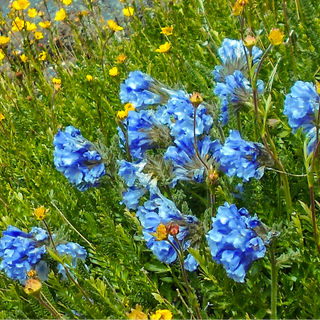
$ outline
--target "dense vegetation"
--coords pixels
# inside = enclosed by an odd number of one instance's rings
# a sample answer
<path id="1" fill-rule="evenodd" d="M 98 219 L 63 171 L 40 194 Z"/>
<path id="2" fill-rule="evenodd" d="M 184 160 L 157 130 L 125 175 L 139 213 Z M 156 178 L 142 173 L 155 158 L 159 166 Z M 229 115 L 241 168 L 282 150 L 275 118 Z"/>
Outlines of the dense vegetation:
<path id="1" fill-rule="evenodd" d="M 0 275 L 0 318 L 85 318 L 94 319 L 115 318 L 150 319 L 189 318 L 320 318 L 319 217 L 319 101 L 320 87 L 316 80 L 320 75 L 320 3 L 316 0 L 237 0 L 181 0 L 121 1 L 124 11 L 105 22 L 98 2 L 88 1 L 85 8 L 64 0 L 48 11 L 46 0 L 33 10 L 26 0 L 12 2 L 9 12 L 0 17 L 1 74 L 0 80 L 0 228 L 3 232 L 11 225 L 25 232 L 24 239 L 30 239 L 31 227 L 39 227 L 55 235 L 44 240 L 46 251 L 41 258 L 50 269 L 48 279 L 40 284 L 36 274 L 28 273 L 30 292 L 25 281 L 10 277 L 3 266 Z M 160 199 L 160 194 L 173 201 L 166 203 L 171 213 L 178 209 L 182 217 L 192 215 L 200 222 L 184 255 L 191 253 L 199 265 L 194 272 L 183 270 L 183 253 L 172 263 L 161 262 L 146 245 L 146 228 L 141 221 L 141 209 L 135 209 L 122 203 L 122 194 L 129 186 L 126 175 L 118 176 L 121 160 L 131 161 L 130 149 L 120 135 L 131 132 L 126 123 L 133 111 L 123 112 L 126 101 L 119 97 L 120 86 L 136 69 L 157 80 L 158 87 L 188 93 L 200 92 L 190 98 L 196 111 L 203 98 L 206 116 L 213 120 L 209 129 L 199 133 L 199 141 L 205 135 L 224 144 L 231 130 L 238 130 L 243 140 L 252 142 L 260 152 L 258 161 L 259 171 L 247 178 L 229 173 L 231 160 L 222 161 L 222 155 L 212 156 L 213 166 L 200 164 L 209 160 L 193 150 L 201 168 L 200 179 L 194 177 L 173 182 L 177 167 L 174 156 L 164 162 L 166 147 L 174 145 L 174 137 L 165 147 L 159 142 L 144 154 L 148 162 L 143 172 L 158 181 L 158 192 L 147 185 L 148 192 L 141 197 L 139 205 L 144 206 L 150 199 L 149 192 Z M 226 202 L 247 209 L 252 218 L 256 213 L 261 222 L 262 256 L 255 258 L 243 281 L 238 282 L 228 276 L 223 265 L 212 260 L 212 250 L 207 241 L 213 223 L 212 219 Z M 56 169 L 53 140 L 69 126 L 80 129 L 83 137 L 92 143 L 103 159 L 105 172 L 98 187 L 77 186 Z M 248 49 L 241 48 L 246 58 L 246 81 L 243 100 L 232 101 L 232 92 L 217 92 L 219 81 L 212 72 L 219 65 L 223 65 L 219 51 L 226 38 L 244 41 Z M 297 108 L 307 122 L 293 123 L 297 116 L 283 110 L 292 108 L 286 97 L 298 80 L 309 83 L 300 85 L 297 96 L 304 102 Z M 55 246 L 71 242 L 80 244 L 76 263 Z M 154 235 L 162 243 L 176 231 L 166 228 L 162 236 L 159 228 Z M 221 122 L 221 105 L 226 102 L 229 118 L 226 124 Z M 13 252 L 4 252 L 6 244 L 3 239 L 0 245 L 1 260 L 5 260 Z M 263 51 L 255 62 L 249 42 Z M 264 82 L 264 90 L 258 94 L 259 79 Z M 183 225 L 173 219 L 173 226 L 181 229 Z M 244 161 L 254 161 L 247 154 Z M 157 103 L 165 106 L 168 100 Z"/>

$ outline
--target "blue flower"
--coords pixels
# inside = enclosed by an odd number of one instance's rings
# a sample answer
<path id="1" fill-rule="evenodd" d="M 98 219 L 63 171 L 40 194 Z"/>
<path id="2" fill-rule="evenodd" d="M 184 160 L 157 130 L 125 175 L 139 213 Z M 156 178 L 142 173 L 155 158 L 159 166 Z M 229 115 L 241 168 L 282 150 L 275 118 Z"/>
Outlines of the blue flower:
<path id="1" fill-rule="evenodd" d="M 188 254 L 187 258 L 185 259 L 184 264 L 185 269 L 191 272 L 196 270 L 199 264 L 198 263 L 195 259 L 191 254 Z"/>
<path id="2" fill-rule="evenodd" d="M 249 181 L 249 179 L 253 177 L 259 179 L 264 175 L 264 165 L 273 165 L 273 161 L 269 154 L 265 150 L 264 146 L 259 143 L 246 141 L 242 139 L 238 131 L 232 129 L 229 136 L 226 140 L 220 151 L 220 155 L 219 159 L 220 163 L 220 169 L 229 176 L 237 176 L 245 181 Z"/>
<path id="3" fill-rule="evenodd" d="M 118 174 L 125 180 L 128 187 L 132 187 L 138 177 L 138 174 L 141 173 L 147 163 L 147 161 L 146 160 L 138 161 L 133 163 L 123 160 L 117 162 L 120 166 Z"/>
<path id="4" fill-rule="evenodd" d="M 235 40 L 226 38 L 223 40 L 222 47 L 218 51 L 222 64 L 214 68 L 213 74 L 216 82 L 224 82 L 226 77 L 233 74 L 237 70 L 243 73 L 246 78 L 248 75 L 248 68 L 246 54 L 246 52 L 249 57 L 249 52 L 247 48 L 245 48 L 241 40 Z M 252 49 L 253 65 L 260 61 L 261 56 L 263 52 L 258 47 L 254 46 Z"/>
<path id="5" fill-rule="evenodd" d="M 251 266 L 253 261 L 263 257 L 266 252 L 266 248 L 261 238 L 259 238 L 253 228 L 260 226 L 260 221 L 256 216 L 251 217 L 247 209 L 243 208 L 239 209 L 233 204 L 231 205 L 226 202 L 224 205 L 219 207 L 215 218 L 212 218 L 213 223 L 212 228 L 206 236 L 213 259 L 216 262 L 223 265 L 227 273 L 227 276 L 238 282 L 244 282 L 245 277 L 247 272 Z"/>
<path id="6" fill-rule="evenodd" d="M 229 117 L 228 112 L 228 105 L 231 104 L 233 109 L 234 109 L 234 113 L 238 112 L 241 107 L 243 107 L 252 95 L 252 89 L 250 83 L 244 76 L 240 71 L 235 71 L 232 75 L 228 75 L 225 79 L 225 83 L 217 83 L 213 93 L 217 94 L 220 98 L 221 102 L 221 112 L 222 124 L 225 125 L 228 121 Z M 258 88 L 258 93 L 262 95 L 264 88 L 264 84 L 262 80 L 258 80 L 257 84 Z"/>
<path id="7" fill-rule="evenodd" d="M 134 186 L 128 188 L 128 190 L 124 192 L 123 193 L 123 202 L 125 205 L 127 209 L 129 209 L 136 210 L 138 207 L 140 198 L 148 191 L 146 188 L 141 188 Z"/>
<path id="8" fill-rule="evenodd" d="M 319 96 L 314 85 L 309 82 L 297 81 L 291 89 L 291 93 L 287 94 L 285 100 L 283 113 L 288 117 L 288 122 L 294 133 L 300 128 L 302 128 L 303 132 L 306 133 L 315 127 L 315 111 L 319 109 Z"/>
<path id="9" fill-rule="evenodd" d="M 170 129 L 170 134 L 177 139 L 186 137 L 192 139 L 194 135 L 194 108 L 191 103 L 189 99 L 189 95 L 183 91 L 179 91 L 172 94 L 165 107 L 158 107 L 156 114 L 157 118 L 164 124 L 168 125 Z M 203 105 L 199 105 L 196 111 L 196 136 L 209 132 L 212 126 L 213 122 L 213 118 L 207 114 L 207 108 Z"/>
<path id="10" fill-rule="evenodd" d="M 197 235 L 200 224 L 199 220 L 195 217 L 190 215 L 188 216 L 183 215 L 176 207 L 173 202 L 164 197 L 159 191 L 155 194 L 152 194 L 152 199 L 144 203 L 144 205 L 139 207 L 136 215 L 139 219 L 143 228 L 144 237 L 147 242 L 147 247 L 152 250 L 158 259 L 163 262 L 170 263 L 176 260 L 177 256 L 176 252 L 169 242 L 165 240 L 160 241 L 156 241 L 155 237 L 151 234 L 156 232 L 157 228 L 161 223 L 165 225 L 171 222 L 179 225 L 179 233 L 177 234 L 177 238 L 182 244 L 184 250 L 187 250 L 192 244 L 194 235 Z M 169 234 L 169 238 L 177 247 L 177 245 L 173 237 Z M 188 261 L 193 265 L 195 263 Z"/>
<path id="11" fill-rule="evenodd" d="M 58 252 L 61 256 L 64 255 L 71 259 L 71 265 L 74 269 L 75 268 L 77 264 L 77 259 L 83 260 L 84 262 L 87 256 L 87 253 L 84 247 L 76 243 L 70 242 L 65 244 L 60 244 L 56 247 Z M 58 263 L 58 273 L 62 274 L 62 279 L 65 280 L 67 279 L 65 269 L 62 264 Z"/>
<path id="12" fill-rule="evenodd" d="M 54 138 L 53 143 L 55 147 L 54 154 L 54 163 L 58 171 L 62 172 L 71 183 L 75 184 L 80 191 L 83 191 L 93 186 L 97 186 L 101 177 L 105 175 L 105 166 L 99 153 L 95 149 L 94 145 L 88 141 L 81 135 L 80 130 L 68 125 L 64 132 L 60 130 L 59 131 Z"/>
<path id="13" fill-rule="evenodd" d="M 201 159 L 201 161 L 196 154 L 193 141 L 187 138 L 179 140 L 175 140 L 175 146 L 169 146 L 164 156 L 165 160 L 171 159 L 173 163 L 175 177 L 173 181 L 174 186 L 178 180 L 187 181 L 195 181 L 199 183 L 203 182 L 205 178 L 205 173 L 208 174 L 207 169 L 208 167 L 210 170 L 214 169 L 216 161 L 219 157 L 221 145 L 218 140 L 212 141 L 207 135 L 201 140 L 197 142 L 198 149 Z M 204 166 L 203 162 L 205 163 L 207 167 Z"/>
<path id="14" fill-rule="evenodd" d="M 9 278 L 18 280 L 23 283 L 27 277 L 27 273 L 32 267 L 33 270 L 46 252 L 46 248 L 43 242 L 48 239 L 48 232 L 40 228 L 33 228 L 30 233 L 26 233 L 15 227 L 9 225 L 6 231 L 3 231 L 3 236 L 0 241 L 0 257 L 3 259 L 0 265 L 0 269 L 3 269 Z"/>
<path id="15" fill-rule="evenodd" d="M 172 138 L 170 136 L 170 131 L 168 127 L 162 124 L 156 116 L 154 110 L 141 110 L 140 112 L 130 111 L 128 116 L 124 123 L 127 128 L 128 136 L 128 142 L 131 155 L 133 159 L 142 159 L 144 156 L 146 151 L 150 149 L 162 147 L 166 147 L 172 142 Z"/>
<path id="16" fill-rule="evenodd" d="M 140 110 L 145 108 L 151 105 L 156 105 L 161 103 L 161 97 L 158 93 L 152 92 L 156 83 L 154 79 L 148 75 L 139 71 L 134 71 L 129 74 L 129 77 L 125 81 L 125 83 L 120 85 L 120 98 L 122 103 L 128 103 L 126 102 L 132 103 L 136 110 Z"/>

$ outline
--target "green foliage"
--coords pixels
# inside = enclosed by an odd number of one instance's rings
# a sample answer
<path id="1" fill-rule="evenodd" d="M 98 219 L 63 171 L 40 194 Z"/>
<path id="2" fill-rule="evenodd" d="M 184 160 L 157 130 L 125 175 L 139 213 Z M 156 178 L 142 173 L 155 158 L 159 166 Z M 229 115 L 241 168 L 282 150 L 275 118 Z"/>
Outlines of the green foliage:
<path id="1" fill-rule="evenodd" d="M 159 309 L 170 309 L 176 318 L 190 318 L 188 295 L 178 262 L 168 265 L 158 261 L 147 248 L 142 233 L 142 228 L 134 213 L 126 210 L 120 204 L 124 187 L 117 175 L 116 160 L 127 157 L 118 145 L 116 113 L 123 108 L 119 96 L 119 87 L 130 71 L 141 70 L 174 89 L 201 92 L 214 119 L 218 117 L 219 101 L 213 93 L 214 83 L 211 71 L 219 63 L 218 48 L 225 37 L 241 39 L 241 26 L 238 18 L 232 15 L 231 2 L 219 0 L 155 0 L 151 6 L 142 1 L 134 2 L 135 14 L 129 19 L 117 12 L 113 17 L 125 31 L 112 33 L 103 20 L 99 3 L 87 2 L 88 16 L 80 16 L 70 12 L 67 21 L 55 22 L 52 15 L 52 27 L 44 32 L 45 40 L 35 41 L 31 32 L 11 32 L 9 44 L 1 47 L 6 56 L 0 67 L 0 111 L 5 117 L 0 123 L 0 229 L 5 230 L 9 224 L 28 232 L 35 225 L 45 227 L 31 215 L 34 209 L 42 205 L 49 209 L 46 221 L 59 241 L 76 241 L 87 248 L 88 254 L 85 264 L 79 261 L 75 269 L 70 268 L 75 281 L 63 281 L 58 273 L 55 262 L 71 263 L 68 259 L 58 256 L 52 246 L 46 258 L 53 270 L 41 290 L 42 298 L 66 319 L 81 318 L 100 319 L 122 318 L 139 304 L 148 315 Z M 278 318 L 320 318 L 319 298 L 320 282 L 319 257 L 315 243 L 309 191 L 303 151 L 304 133 L 293 134 L 282 113 L 284 97 L 296 80 L 311 81 L 319 77 L 320 55 L 320 5 L 317 0 L 282 1 L 278 0 L 250 0 L 244 11 L 244 36 L 251 34 L 258 38 L 257 45 L 264 50 L 270 45 L 267 37 L 272 27 L 279 27 L 285 34 L 285 44 L 272 48 L 263 64 L 260 75 L 266 84 L 265 98 L 261 98 L 259 111 L 264 121 L 267 141 L 286 171 L 293 205 L 288 208 L 283 180 L 280 173 L 266 167 L 264 179 L 247 183 L 242 198 L 233 198 L 236 186 L 241 180 L 237 178 L 230 178 L 220 172 L 215 191 L 215 209 L 226 201 L 245 207 L 252 213 L 257 213 L 263 223 L 282 233 L 268 250 L 274 250 L 278 275 Z M 248 273 L 246 283 L 239 284 L 228 278 L 224 269 L 213 261 L 203 234 L 199 234 L 201 244 L 195 249 L 189 249 L 199 263 L 199 270 L 187 274 L 203 318 L 270 318 L 271 269 L 268 257 L 256 261 Z M 107 160 L 107 176 L 98 188 L 80 192 L 54 167 L 52 139 L 59 129 L 69 125 L 80 128 L 84 137 L 96 144 Z M 184 214 L 193 214 L 202 220 L 205 234 L 211 227 L 212 209 L 208 208 L 207 185 L 179 184 L 173 192 L 168 188 L 170 171 L 161 164 L 156 168 L 159 158 L 149 154 L 155 174 L 164 181 L 163 193 L 172 199 Z M 2 270 L 0 276 L 0 319 L 38 319 L 52 318 L 52 314 L 35 298 L 26 294 L 21 284 L 9 279 Z M 256 127 L 253 105 L 251 100 L 241 113 L 242 136 L 249 140 L 262 142 Z M 5 16 L 6 24 L 0 24 L 1 35 L 8 35 L 12 25 L 11 17 Z M 168 41 L 173 45 L 168 53 L 156 53 L 156 48 Z M 230 125 L 220 130 L 227 136 L 230 128 L 236 128 L 236 117 L 230 119 Z M 173 25 L 173 35 L 167 36 L 160 33 L 162 27 Z M 61 79 L 61 89 L 55 89 L 52 82 L 53 77 Z M 24 63 L 14 50 L 19 50 L 27 55 L 28 61 Z M 108 74 L 113 66 L 118 66 L 119 75 L 114 77 Z M 121 54 L 128 56 L 125 62 L 117 65 L 116 58 Z M 222 134 L 216 124 L 211 133 L 215 138 Z M 318 180 L 314 176 L 316 200 L 319 201 Z M 47 54 L 47 61 L 39 61 L 38 56 L 44 50 Z M 93 81 L 87 81 L 86 75 L 92 75 Z M 50 20 L 46 11 L 44 20 Z M 317 215 L 320 207 L 316 201 Z"/>

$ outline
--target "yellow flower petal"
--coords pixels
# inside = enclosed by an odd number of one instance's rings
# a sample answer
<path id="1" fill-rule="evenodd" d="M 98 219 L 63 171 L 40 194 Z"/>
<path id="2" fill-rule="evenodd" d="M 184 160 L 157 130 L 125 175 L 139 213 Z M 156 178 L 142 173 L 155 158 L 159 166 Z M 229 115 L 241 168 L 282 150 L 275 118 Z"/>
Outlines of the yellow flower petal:
<path id="1" fill-rule="evenodd" d="M 272 45 L 277 46 L 275 45 L 279 45 L 283 42 L 284 34 L 278 29 L 272 28 L 268 37 L 268 38 Z"/>
<path id="2" fill-rule="evenodd" d="M 129 17 L 133 16 L 134 12 L 134 8 L 130 7 L 125 8 L 123 10 L 123 14 L 128 17 Z"/>
<path id="3" fill-rule="evenodd" d="M 66 12 L 64 8 L 62 8 L 58 11 L 57 12 L 55 18 L 56 21 L 63 21 L 66 17 Z"/>
<path id="4" fill-rule="evenodd" d="M 173 33 L 173 26 L 169 27 L 165 27 L 160 29 L 162 30 L 161 33 L 166 35 L 169 36 L 167 35 L 172 35 Z"/>
<path id="5" fill-rule="evenodd" d="M 110 29 L 116 32 L 117 31 L 122 31 L 123 29 L 124 28 L 120 26 L 113 20 L 108 20 L 108 23 L 107 21 L 109 28 L 110 26 Z"/>
<path id="6" fill-rule="evenodd" d="M 112 76 L 117 76 L 119 74 L 118 69 L 117 67 L 113 67 L 113 68 L 109 70 L 109 75 Z"/>
<path id="7" fill-rule="evenodd" d="M 0 36 L 0 45 L 2 45 L 6 44 L 10 41 L 10 37 L 2 36 Z"/>
<path id="8" fill-rule="evenodd" d="M 32 8 L 28 10 L 28 16 L 31 18 L 33 18 L 37 16 L 37 12 L 35 8 Z"/>
<path id="9" fill-rule="evenodd" d="M 159 49 L 155 50 L 157 51 L 155 52 L 166 53 L 170 50 L 171 46 L 171 43 L 167 42 L 165 44 L 161 45 L 160 45 Z"/>

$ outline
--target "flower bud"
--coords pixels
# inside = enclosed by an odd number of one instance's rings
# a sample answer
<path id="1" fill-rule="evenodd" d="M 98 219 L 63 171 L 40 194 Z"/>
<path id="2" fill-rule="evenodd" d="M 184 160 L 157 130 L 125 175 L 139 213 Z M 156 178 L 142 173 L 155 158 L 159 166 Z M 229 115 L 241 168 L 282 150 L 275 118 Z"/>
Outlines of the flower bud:
<path id="1" fill-rule="evenodd" d="M 30 278 L 35 278 L 37 274 L 37 272 L 35 270 L 31 269 L 31 270 L 27 272 L 27 276 Z"/>
<path id="2" fill-rule="evenodd" d="M 194 92 L 190 98 L 190 101 L 194 108 L 196 108 L 203 102 L 203 98 L 198 92 Z"/>
<path id="3" fill-rule="evenodd" d="M 250 35 L 248 35 L 244 40 L 244 44 L 250 51 L 256 43 L 256 40 L 258 40 L 254 37 Z"/>
<path id="4" fill-rule="evenodd" d="M 174 223 L 175 222 L 170 222 L 166 224 L 166 230 L 168 234 L 172 236 L 176 236 L 179 232 L 179 225 Z"/>
<path id="5" fill-rule="evenodd" d="M 37 278 L 31 278 L 27 280 L 25 285 L 24 290 L 26 294 L 34 296 L 38 296 L 40 293 L 42 286 L 42 285 L 41 281 Z"/>

